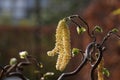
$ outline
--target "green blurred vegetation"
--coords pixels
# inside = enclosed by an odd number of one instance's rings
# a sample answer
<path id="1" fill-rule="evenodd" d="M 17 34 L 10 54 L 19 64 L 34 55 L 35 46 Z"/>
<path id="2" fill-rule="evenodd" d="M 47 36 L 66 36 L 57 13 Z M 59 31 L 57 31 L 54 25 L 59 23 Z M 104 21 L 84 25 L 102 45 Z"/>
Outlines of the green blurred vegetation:
<path id="1" fill-rule="evenodd" d="M 4 12 L 4 11 L 2 12 L 1 10 L 0 15 L 0 25 L 8 25 L 23 26 L 34 26 L 38 25 L 39 22 L 39 25 L 46 25 L 55 24 L 59 21 L 58 20 L 66 16 L 79 13 L 81 14 L 85 8 L 91 0 L 79 0 L 81 1 L 77 0 L 76 1 L 72 0 L 45 0 L 47 1 L 46 4 L 43 5 L 42 2 L 42 0 L 37 0 L 33 2 L 35 2 L 34 4 L 36 5 L 32 8 L 30 9 L 32 10 L 27 9 L 29 10 L 26 9 L 26 16 L 24 18 L 17 20 L 13 18 L 13 11 L 12 13 L 10 12 Z M 37 3 L 40 2 L 40 4 Z M 26 4 L 27 6 L 27 3 Z"/>
<path id="2" fill-rule="evenodd" d="M 69 15 L 73 14 L 82 13 L 85 8 L 86 6 L 87 8 L 88 3 L 92 0 L 74 0 L 76 1 L 72 0 L 51 0 L 49 1 L 47 6 L 41 10 L 41 14 L 42 24 L 47 25 L 45 24 L 50 24 L 57 23 L 59 19 L 60 19 Z"/>
<path id="3" fill-rule="evenodd" d="M 113 15 L 120 15 L 120 8 L 117 9 L 112 12 Z"/>

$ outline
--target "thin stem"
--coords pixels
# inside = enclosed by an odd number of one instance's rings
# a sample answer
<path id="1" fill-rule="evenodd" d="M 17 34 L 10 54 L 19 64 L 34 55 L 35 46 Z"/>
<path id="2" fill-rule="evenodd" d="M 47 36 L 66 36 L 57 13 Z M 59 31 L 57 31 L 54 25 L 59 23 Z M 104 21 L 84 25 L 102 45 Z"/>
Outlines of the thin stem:
<path id="1" fill-rule="evenodd" d="M 105 42 L 106 41 L 107 41 L 110 36 L 111 32 L 108 32 L 107 34 L 103 39 L 100 45 L 101 45 L 102 47 Z"/>
<path id="2" fill-rule="evenodd" d="M 40 64 L 43 65 L 38 61 L 37 60 L 37 59 L 29 55 L 28 57 L 27 55 L 27 58 L 32 60 L 33 62 L 34 60 L 34 63 L 37 67 L 38 68 L 40 69 Z"/>
<path id="3" fill-rule="evenodd" d="M 94 74 L 95 70 L 98 66 L 102 59 L 103 55 L 102 54 L 103 52 L 101 46 L 100 48 L 99 46 L 98 51 L 99 49 L 98 56 L 97 60 L 93 66 L 92 64 L 91 75 L 91 80 L 94 80 Z"/>
<path id="4" fill-rule="evenodd" d="M 0 77 L 1 80 L 2 78 L 5 74 L 7 70 L 12 66 L 10 65 L 6 65 L 1 72 Z"/>
<path id="5" fill-rule="evenodd" d="M 83 51 L 79 51 L 82 53 L 82 62 L 81 63 L 74 71 L 66 73 L 62 73 L 57 80 L 61 80 L 65 77 L 74 75 L 78 73 L 83 67 L 86 63 L 87 62 L 87 58 L 84 58 L 87 56 L 84 56 Z"/>
<path id="6" fill-rule="evenodd" d="M 86 25 L 88 34 L 92 39 L 93 37 L 90 32 L 90 28 L 88 24 L 84 19 L 79 16 L 78 16 L 81 21 L 84 21 L 82 22 Z"/>
<path id="7" fill-rule="evenodd" d="M 17 67 L 17 64 L 11 66 L 6 70 L 5 75 L 7 75 L 13 70 Z"/>
<path id="8" fill-rule="evenodd" d="M 28 60 L 25 62 L 21 62 L 17 65 L 16 70 L 17 72 L 21 72 L 20 71 L 23 66 L 30 65 L 31 64 Z"/>
<path id="9" fill-rule="evenodd" d="M 62 73 L 57 80 L 63 80 L 63 77 L 72 76 L 76 74 L 82 69 L 85 64 L 86 64 L 87 60 L 85 57 L 82 61 L 82 62 L 74 71 L 66 73 Z"/>
<path id="10" fill-rule="evenodd" d="M 5 70 L 1 65 L 0 68 L 3 70 Z"/>
<path id="11" fill-rule="evenodd" d="M 88 60 L 89 54 L 92 54 L 90 52 L 93 47 L 94 47 L 95 43 L 96 42 L 92 42 L 87 46 L 84 57 L 83 58 L 81 63 L 74 71 L 66 73 L 62 73 L 57 80 L 62 80 L 64 76 L 65 77 L 70 76 L 77 74 L 79 71 L 80 73 L 80 71 L 84 66 L 87 62 Z"/>
<path id="12" fill-rule="evenodd" d="M 96 42 L 95 30 L 95 28 L 94 28 L 91 33 L 93 40 L 93 42 Z"/>
<path id="13" fill-rule="evenodd" d="M 120 35 L 117 34 L 111 31 L 109 31 L 105 37 L 103 39 L 100 45 L 100 46 L 104 46 L 102 45 L 107 41 L 109 37 L 112 37 L 110 35 L 114 34 L 118 39 L 120 39 Z"/>
<path id="14" fill-rule="evenodd" d="M 115 33 L 111 33 L 114 34 L 120 41 L 120 35 L 119 35 Z"/>
<path id="15" fill-rule="evenodd" d="M 93 38 L 93 36 L 90 31 L 88 23 L 81 17 L 78 15 L 73 15 L 67 18 L 69 18 L 69 19 L 77 17 L 78 18 L 86 25 L 88 34 L 90 37 L 91 38 Z"/>
<path id="16" fill-rule="evenodd" d="M 78 23 L 77 24 L 74 20 L 70 19 L 75 25 L 81 27 Z"/>

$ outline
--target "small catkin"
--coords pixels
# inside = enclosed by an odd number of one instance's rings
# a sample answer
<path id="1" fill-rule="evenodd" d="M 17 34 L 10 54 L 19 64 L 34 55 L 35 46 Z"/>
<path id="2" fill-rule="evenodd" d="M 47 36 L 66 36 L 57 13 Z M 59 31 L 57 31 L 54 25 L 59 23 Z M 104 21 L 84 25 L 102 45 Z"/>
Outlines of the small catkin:
<path id="1" fill-rule="evenodd" d="M 103 70 L 104 66 L 104 60 L 103 57 L 99 65 L 98 66 L 97 71 L 98 69 L 98 80 L 104 80 Z"/>
<path id="2" fill-rule="evenodd" d="M 67 20 L 63 19 L 59 21 L 56 31 L 56 41 L 55 48 L 51 51 L 49 51 L 47 52 L 48 56 L 53 56 L 57 54 L 58 54 L 58 58 L 56 64 L 56 69 L 62 71 L 64 70 L 71 58 L 71 50 L 70 37 L 70 33 L 69 28 L 66 23 L 66 21 Z"/>

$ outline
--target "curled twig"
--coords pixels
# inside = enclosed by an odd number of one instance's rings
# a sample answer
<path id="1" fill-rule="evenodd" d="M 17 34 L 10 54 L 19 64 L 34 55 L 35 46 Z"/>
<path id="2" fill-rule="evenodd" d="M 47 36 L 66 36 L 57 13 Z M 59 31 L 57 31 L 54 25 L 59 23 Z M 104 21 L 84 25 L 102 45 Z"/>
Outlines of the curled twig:
<path id="1" fill-rule="evenodd" d="M 2 79 L 6 77 L 16 76 L 17 77 L 21 78 L 23 80 L 27 80 L 23 74 L 22 72 L 23 68 L 23 66 L 27 66 L 33 63 L 31 61 L 35 62 L 34 63 L 38 68 L 39 69 L 40 68 L 40 64 L 39 63 L 36 59 L 29 55 L 28 54 L 24 60 L 26 60 L 12 65 L 7 65 L 2 68 L 1 66 L 2 69 L 0 73 L 2 73 L 0 75 L 0 79 Z"/>
<path id="2" fill-rule="evenodd" d="M 72 22 L 77 26 L 81 27 L 81 25 L 80 25 L 72 19 L 74 18 L 78 18 L 85 24 L 87 28 L 87 32 L 90 38 L 91 38 L 94 40 L 90 43 L 89 43 L 87 47 L 81 63 L 74 71 L 65 73 L 62 73 L 57 80 L 61 80 L 65 77 L 71 76 L 76 74 L 83 68 L 87 61 L 93 62 L 91 61 L 93 60 L 92 55 L 92 53 L 97 50 L 97 54 L 98 52 L 97 57 L 97 58 L 92 65 L 92 63 L 91 64 L 91 68 L 92 66 L 91 73 L 91 80 L 94 80 L 94 73 L 96 69 L 101 61 L 103 56 L 103 52 L 105 51 L 105 47 L 103 45 L 108 39 L 111 35 L 111 34 L 115 35 L 119 40 L 120 38 L 120 36 L 114 32 L 116 32 L 116 29 L 109 31 L 105 37 L 103 38 L 102 42 L 98 44 L 96 41 L 96 37 L 95 32 L 96 28 L 95 27 L 91 33 L 89 27 L 89 26 L 85 20 L 79 16 L 77 15 L 73 15 L 68 17 L 67 16 L 67 20 L 70 20 Z M 101 30 L 98 26 L 97 29 L 99 28 L 101 31 L 102 29 Z"/>
<path id="3" fill-rule="evenodd" d="M 89 36 L 89 37 L 94 39 L 96 37 L 90 32 L 90 28 L 88 24 L 81 16 L 77 15 L 72 15 L 68 17 L 67 16 L 68 20 L 72 21 L 75 25 L 81 27 L 78 23 L 71 19 L 76 18 L 77 18 L 81 20 L 86 26 L 87 28 L 87 32 Z"/>

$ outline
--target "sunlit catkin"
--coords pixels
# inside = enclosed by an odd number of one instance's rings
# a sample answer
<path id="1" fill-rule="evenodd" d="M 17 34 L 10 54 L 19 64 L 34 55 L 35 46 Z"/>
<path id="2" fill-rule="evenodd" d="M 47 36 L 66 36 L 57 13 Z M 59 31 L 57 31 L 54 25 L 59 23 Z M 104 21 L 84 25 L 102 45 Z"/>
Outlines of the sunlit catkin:
<path id="1" fill-rule="evenodd" d="M 98 69 L 98 80 L 104 80 L 103 70 L 104 66 L 104 60 L 103 57 L 99 65 L 98 66 L 97 71 Z"/>
<path id="2" fill-rule="evenodd" d="M 57 54 L 58 54 L 58 58 L 56 64 L 56 69 L 62 71 L 64 70 L 68 63 L 71 58 L 71 50 L 70 37 L 70 33 L 69 28 L 66 23 L 66 21 L 67 20 L 63 19 L 59 21 L 56 31 L 56 41 L 55 48 L 51 51 L 49 51 L 47 52 L 48 56 L 53 56 Z"/>

